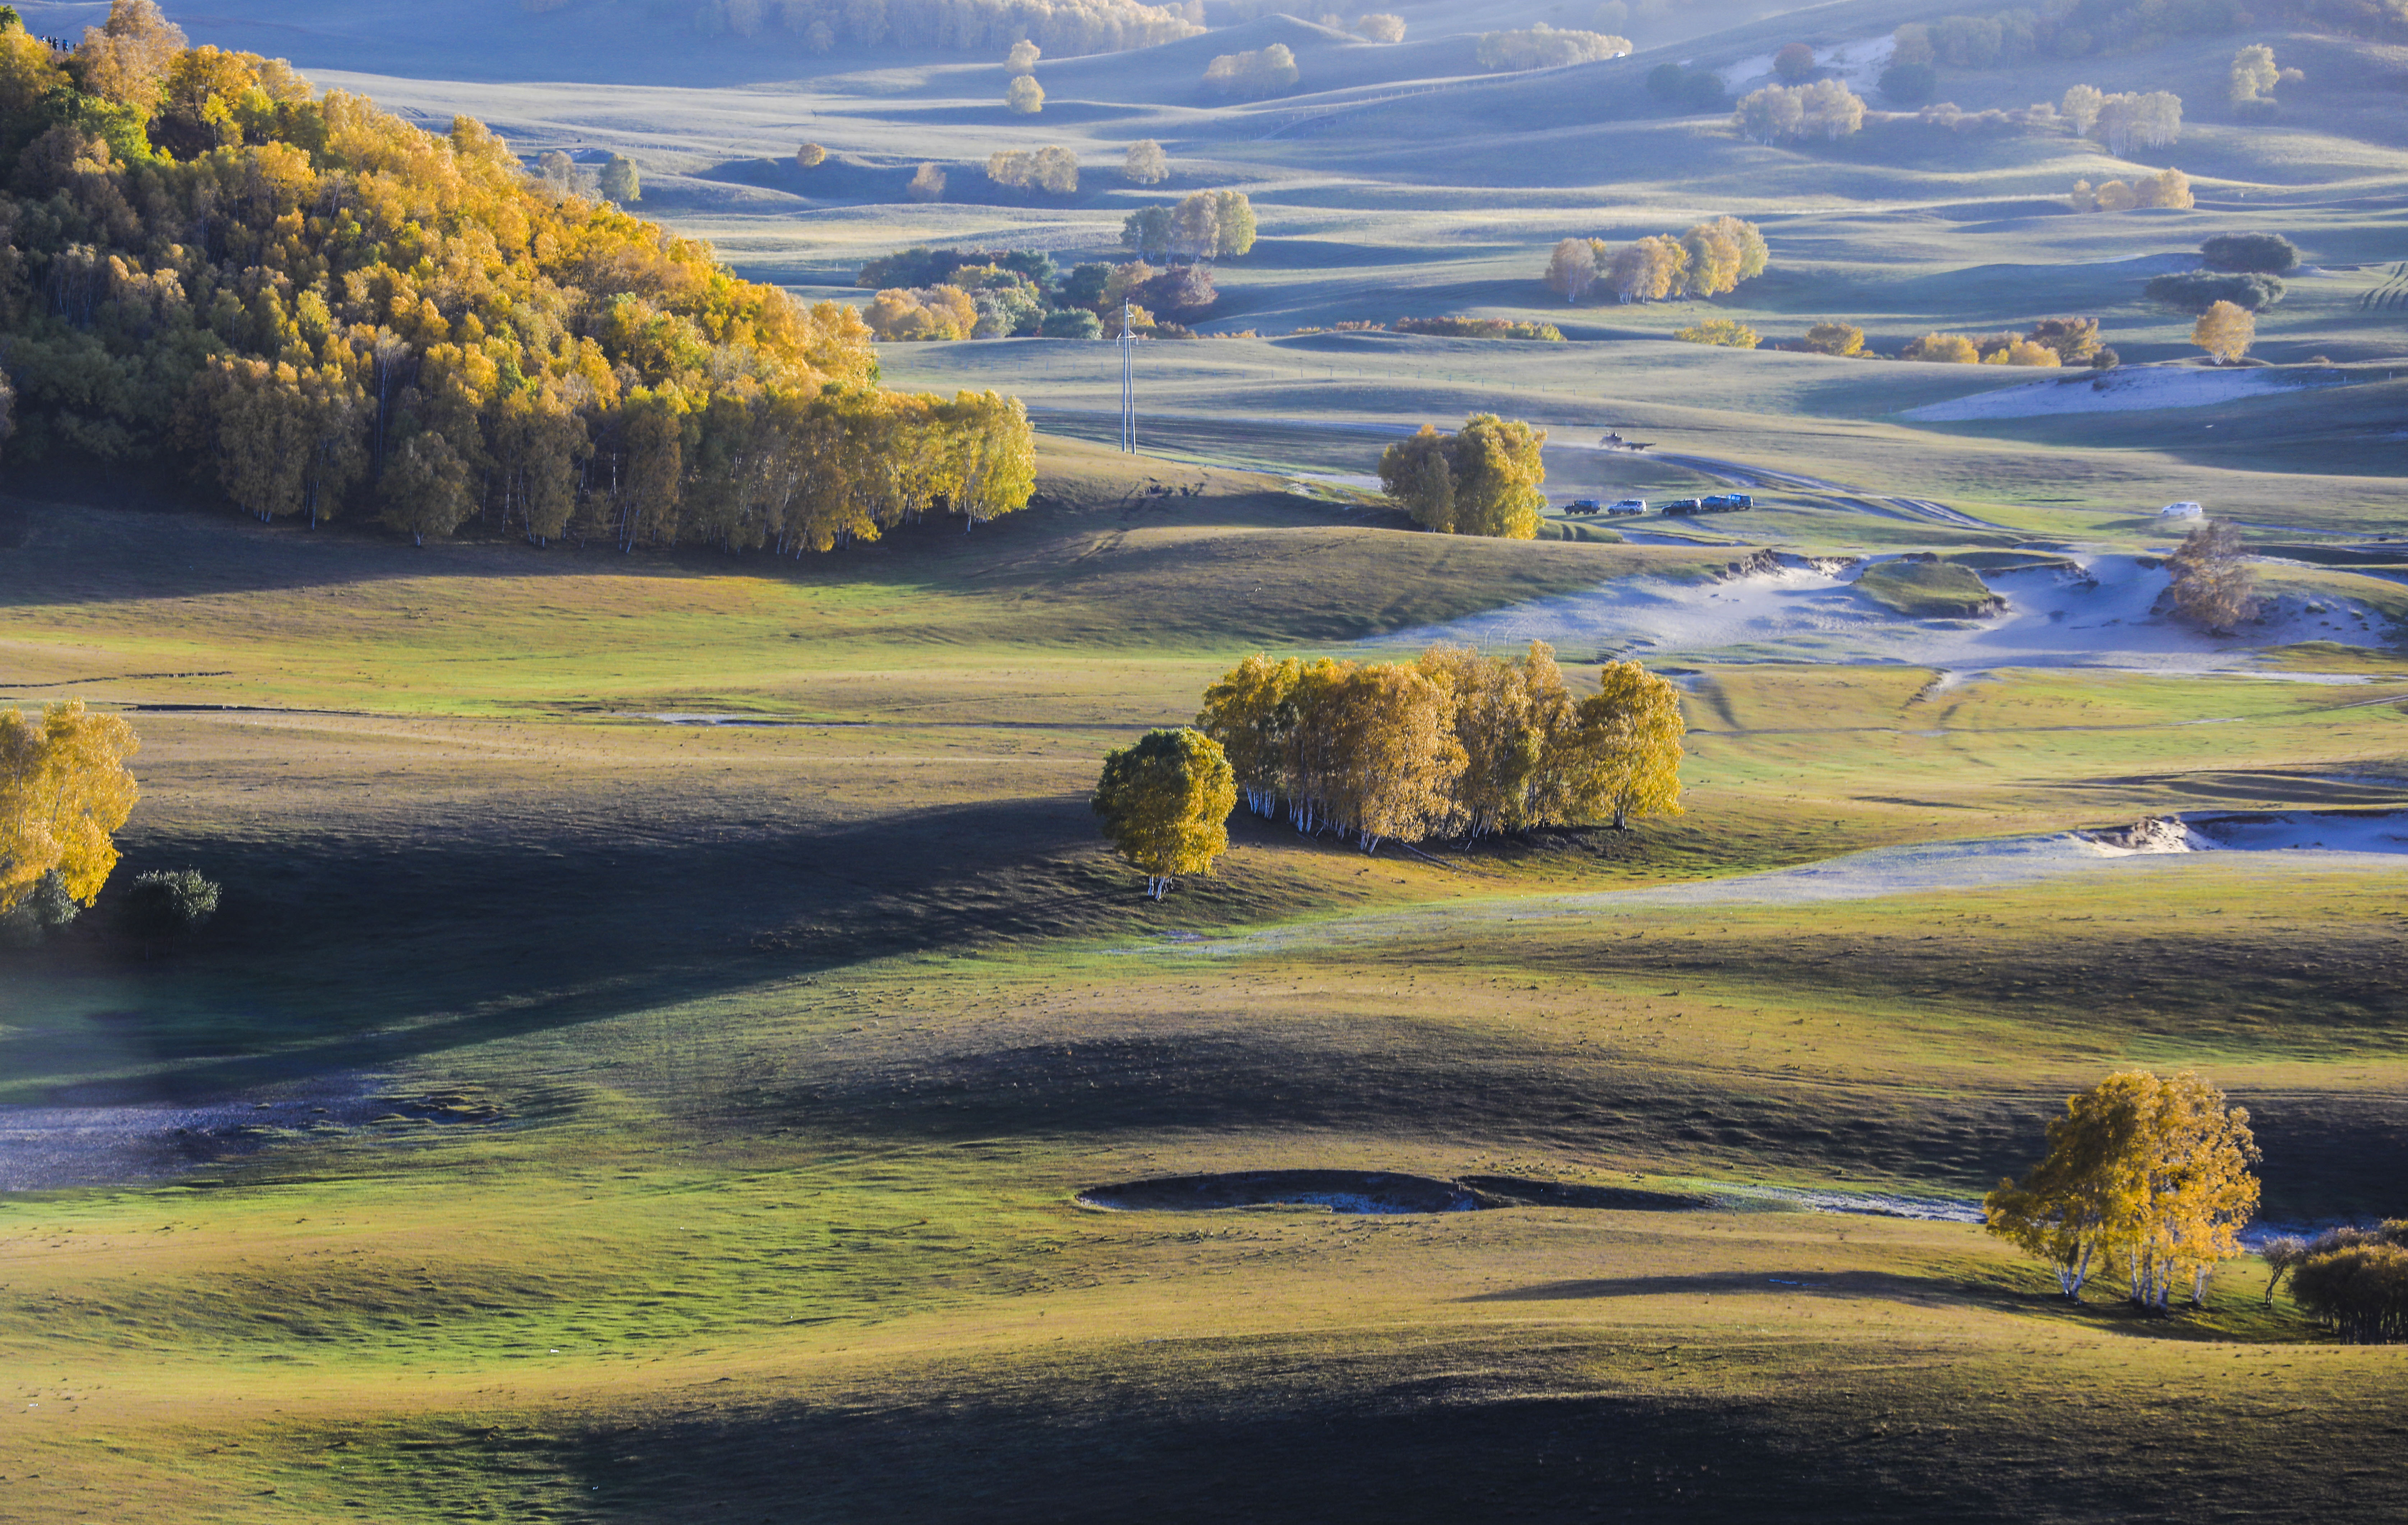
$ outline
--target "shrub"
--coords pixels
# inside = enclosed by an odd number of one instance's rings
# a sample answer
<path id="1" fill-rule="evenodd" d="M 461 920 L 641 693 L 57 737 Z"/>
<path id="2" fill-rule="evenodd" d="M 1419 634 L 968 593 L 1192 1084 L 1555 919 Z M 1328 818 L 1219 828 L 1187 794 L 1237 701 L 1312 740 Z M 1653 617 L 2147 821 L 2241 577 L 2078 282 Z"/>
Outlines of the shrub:
<path id="1" fill-rule="evenodd" d="M 2258 273 L 2279 276 L 2292 272 L 2299 264 L 2299 251 L 2286 237 L 2277 234 L 2237 233 L 2214 236 L 2202 242 L 2200 252 L 2208 270 L 2236 273 Z"/>
<path id="2" fill-rule="evenodd" d="M 2114 348 L 2102 346 L 2091 354 L 2088 363 L 2091 368 L 2103 371 L 2114 369 L 2120 363 L 2120 355 Z"/>
<path id="3" fill-rule="evenodd" d="M 63 874 L 55 868 L 43 874 L 14 906 L 0 914 L 0 946 L 30 947 L 38 944 L 48 933 L 71 924 L 83 908 L 67 887 Z"/>
<path id="4" fill-rule="evenodd" d="M 2144 294 L 2148 298 L 2185 312 L 2203 313 L 2220 300 L 2252 312 L 2262 311 L 2280 302 L 2287 290 L 2278 276 L 2256 273 L 2225 273 L 2210 271 L 2188 271 L 2155 276 L 2145 285 Z"/>
<path id="5" fill-rule="evenodd" d="M 1754 330 L 1732 319 L 1717 318 L 1701 322 L 1676 331 L 1672 337 L 1682 341 L 1714 346 L 1753 349 L 1761 341 Z"/>
<path id="6" fill-rule="evenodd" d="M 1885 69 L 1878 81 L 1882 94 L 1893 102 L 1905 107 L 1919 107 L 1929 101 L 1937 89 L 1937 73 L 1930 65 L 1923 63 L 1898 63 Z"/>
<path id="7" fill-rule="evenodd" d="M 1399 319 L 1394 326 L 1396 332 L 1442 337 L 1520 339 L 1559 343 L 1565 342 L 1563 334 L 1554 324 L 1463 316 L 1441 316 L 1438 317 Z"/>
<path id="8" fill-rule="evenodd" d="M 798 148 L 795 160 L 798 167 L 807 170 L 817 167 L 824 163 L 827 157 L 827 151 L 818 143 L 806 142 Z"/>
<path id="9" fill-rule="evenodd" d="M 1834 322 L 1824 322 L 1813 325 L 1799 342 L 1799 347 L 1807 352 L 1842 357 L 1857 356 L 1863 352 L 1864 336 L 1861 327 Z"/>
<path id="10" fill-rule="evenodd" d="M 1972 340 L 1962 336 L 1932 333 L 1912 342 L 1901 352 L 1899 359 L 1909 361 L 1965 364 L 1979 363 L 1979 352 Z"/>
<path id="11" fill-rule="evenodd" d="M 150 870 L 136 877 L 123 904 L 123 914 L 129 929 L 147 940 L 197 930 L 211 920 L 220 905 L 221 887 L 193 869 L 179 870 Z"/>

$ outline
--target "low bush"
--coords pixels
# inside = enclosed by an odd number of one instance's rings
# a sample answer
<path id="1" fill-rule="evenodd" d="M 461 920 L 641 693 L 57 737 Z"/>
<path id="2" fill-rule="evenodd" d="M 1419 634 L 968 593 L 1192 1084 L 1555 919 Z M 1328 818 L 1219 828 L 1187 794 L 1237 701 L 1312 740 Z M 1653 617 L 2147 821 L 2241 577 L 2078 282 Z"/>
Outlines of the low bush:
<path id="1" fill-rule="evenodd" d="M 178 870 L 150 870 L 136 877 L 123 903 L 123 915 L 128 930 L 148 941 L 198 930 L 211 920 L 219 907 L 222 887 L 192 869 Z"/>
<path id="2" fill-rule="evenodd" d="M 2150 299 L 2188 313 L 2203 313 L 2221 300 L 2251 312 L 2262 311 L 2282 301 L 2287 288 L 2279 277 L 2263 273 L 2202 270 L 2164 274 L 2149 279 L 2143 293 Z"/>
<path id="3" fill-rule="evenodd" d="M 1560 343 L 1566 341 L 1558 327 L 1546 324 L 1457 316 L 1399 319 L 1394 326 L 1396 332 L 1443 337 L 1521 339 Z"/>

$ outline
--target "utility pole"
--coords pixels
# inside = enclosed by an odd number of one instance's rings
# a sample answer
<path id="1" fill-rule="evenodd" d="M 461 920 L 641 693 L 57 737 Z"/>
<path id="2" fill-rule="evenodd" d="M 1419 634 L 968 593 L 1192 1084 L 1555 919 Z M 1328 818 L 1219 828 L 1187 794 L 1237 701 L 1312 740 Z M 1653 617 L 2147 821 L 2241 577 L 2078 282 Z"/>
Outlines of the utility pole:
<path id="1" fill-rule="evenodd" d="M 1120 346 L 1122 354 L 1121 397 L 1121 449 L 1127 453 L 1137 453 L 1133 359 L 1135 340 L 1131 325 L 1132 318 L 1131 304 L 1125 299 Z"/>

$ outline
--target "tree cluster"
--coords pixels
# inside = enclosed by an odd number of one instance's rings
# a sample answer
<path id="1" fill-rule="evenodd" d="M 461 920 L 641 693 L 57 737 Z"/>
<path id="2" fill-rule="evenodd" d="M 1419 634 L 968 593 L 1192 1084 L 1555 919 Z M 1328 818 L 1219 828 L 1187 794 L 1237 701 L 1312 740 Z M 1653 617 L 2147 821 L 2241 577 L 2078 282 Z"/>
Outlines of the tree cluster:
<path id="1" fill-rule="evenodd" d="M 1830 321 L 1826 321 L 1813 324 L 1794 347 L 1803 352 L 1840 357 L 1859 357 L 1865 353 L 1863 330 L 1859 326 Z"/>
<path id="2" fill-rule="evenodd" d="M 2164 147 L 2178 141 L 2181 133 L 2183 102 L 2172 92 L 2106 94 L 2086 83 L 2070 87 L 2059 103 L 2060 114 L 2076 134 L 2092 138 L 2117 158 L 2127 157 L 2130 149 Z"/>
<path id="3" fill-rule="evenodd" d="M 1367 41 L 1383 45 L 1400 43 L 1406 35 L 1407 24 L 1403 18 L 1392 13 L 1368 13 L 1357 18 L 1353 30 Z"/>
<path id="4" fill-rule="evenodd" d="M 2265 274 L 2278 276 L 2294 271 L 2300 261 L 2299 250 L 2283 235 L 2259 233 L 2235 233 L 2212 236 L 2200 244 L 2200 253 L 2205 268 L 2214 271 Z"/>
<path id="5" fill-rule="evenodd" d="M 2247 16 L 2238 0 L 2052 0 L 2044 8 L 2013 7 L 1985 17 L 1957 16 L 1899 25 L 1894 34 L 1893 63 L 1983 69 L 2021 65 L 2038 57 L 2073 58 L 2154 47 L 2176 36 L 2214 34 L 2242 23 Z M 2301 0 L 2302 6 L 2320 4 L 2324 0 Z"/>
<path id="6" fill-rule="evenodd" d="M 1259 50 L 1216 56 L 1209 63 L 1202 78 L 1207 88 L 1220 94 L 1239 99 L 1256 99 L 1279 94 L 1295 86 L 1300 77 L 1293 52 L 1286 45 L 1275 43 Z"/>
<path id="7" fill-rule="evenodd" d="M 1025 41 L 1057 56 L 1130 50 L 1196 36 L 1203 30 L 1180 5 L 1152 6 L 1134 0 L 696 0 L 697 30 L 757 37 L 781 25 L 813 52 L 824 53 L 842 44 L 857 47 L 894 46 L 990 56 Z"/>
<path id="8" fill-rule="evenodd" d="M 2194 205 L 2194 194 L 2186 175 L 2172 166 L 2154 175 L 2140 178 L 2130 183 L 2114 179 L 2094 187 L 2086 180 L 2078 180 L 2067 200 L 2070 207 L 2077 212 L 2103 211 L 2118 212 L 2145 208 L 2188 209 Z"/>
<path id="9" fill-rule="evenodd" d="M 2245 1109 L 2228 1108 L 2222 1091 L 2187 1071 L 2166 1080 L 2145 1071 L 2116 1073 L 2067 1101 L 2066 1115 L 2047 1125 L 2047 1156 L 2021 1180 L 2005 1180 L 1984 1199 L 1986 1229 L 2049 1263 L 2065 1296 L 2077 1301 L 2095 1263 L 2122 1271 L 2132 1303 L 2163 1313 L 2173 1287 L 2187 1279 L 2191 1302 L 2203 1303 L 2207 1278 L 2214 1264 L 2240 1253 L 2236 1236 L 2256 1211 L 2259 1187 L 2251 1168 L 2259 1158 Z"/>
<path id="10" fill-rule="evenodd" d="M 2251 312 L 2262 311 L 2283 300 L 2287 289 L 2281 278 L 2269 274 L 2200 270 L 2167 273 L 2150 278 L 2143 290 L 2148 298 L 2182 311 L 2201 314 L 2221 301 Z"/>
<path id="11" fill-rule="evenodd" d="M 946 250 L 916 247 L 870 261 L 858 275 L 857 284 L 878 289 L 864 316 L 880 338 L 901 341 L 1031 337 L 1086 338 L 1117 335 L 1125 302 L 1135 307 L 1130 326 L 1138 333 L 1165 338 L 1193 337 L 1177 324 L 1157 321 L 1155 312 L 1204 312 L 1218 299 L 1210 266 L 1191 264 L 1160 270 L 1140 260 L 1118 265 L 1084 263 L 1064 273 L 1046 253 L 1032 251 Z"/>
<path id="12" fill-rule="evenodd" d="M 2193 528 L 2167 561 L 2172 603 L 2176 615 L 2213 633 L 2228 635 L 2258 612 L 2254 572 L 2248 562 L 2239 532 L 2229 525 L 2216 520 Z"/>
<path id="13" fill-rule="evenodd" d="M 2408 1220 L 2392 1219 L 2373 1229 L 2335 1228 L 2313 1237 L 2285 1236 L 2270 1241 L 2259 1252 L 2271 1267 L 2266 1297 L 2271 1303 L 2276 1286 L 2288 1272 L 2294 1302 L 2348 1344 L 2408 1344 Z"/>
<path id="14" fill-rule="evenodd" d="M 2229 100 L 2235 106 L 2246 107 L 2271 104 L 2272 91 L 2280 84 L 2304 81 L 2304 72 L 2295 67 L 2278 67 L 2272 47 L 2259 44 L 2243 47 L 2236 53 L 2230 65 L 2229 79 Z"/>
<path id="15" fill-rule="evenodd" d="M 1710 69 L 1689 69 L 1675 62 L 1656 65 L 1646 77 L 1645 87 L 1650 95 L 1667 105 L 1694 113 L 1708 113 L 1725 110 L 1729 105 L 1728 93 L 1719 74 Z"/>
<path id="16" fill-rule="evenodd" d="M 1250 656 L 1207 691 L 1197 727 L 1222 745 L 1248 807 L 1267 818 L 1284 814 L 1304 833 L 1333 831 L 1373 851 L 1383 839 L 1411 842 L 1607 821 L 1623 829 L 1635 815 L 1681 813 L 1679 770 L 1684 728 L 1673 685 L 1630 662 L 1606 665 L 1598 695 L 1574 701 L 1546 644 L 1535 641 L 1520 660 L 1493 659 L 1467 647 L 1434 646 L 1414 662 L 1372 665 Z"/>
<path id="17" fill-rule="evenodd" d="M 1434 532 L 1520 540 L 1534 539 L 1544 504 L 1542 448 L 1548 434 L 1525 423 L 1481 412 L 1469 416 L 1460 431 L 1445 434 L 1426 424 L 1413 437 L 1386 447 L 1377 467 L 1386 496 L 1422 526 Z"/>
<path id="18" fill-rule="evenodd" d="M 1824 79 L 1799 86 L 1769 85 L 1741 98 L 1733 121 L 1741 134 L 1760 143 L 1813 138 L 1832 140 L 1858 132 L 1864 123 L 1865 103 L 1839 80 Z"/>
<path id="19" fill-rule="evenodd" d="M 1551 324 L 1450 315 L 1430 317 L 1409 317 L 1398 319 L 1393 327 L 1396 332 L 1435 337 L 1514 339 L 1560 343 L 1565 341 L 1563 333 Z M 1379 324 L 1363 324 L 1375 329 Z"/>
<path id="20" fill-rule="evenodd" d="M 1677 237 L 1669 234 L 1644 237 L 1616 251 L 1601 239 L 1567 238 L 1554 247 L 1545 279 L 1550 289 L 1575 304 L 1598 291 L 1612 292 L 1622 303 L 1659 300 L 1676 296 L 1712 297 L 1760 275 L 1769 266 L 1769 250 L 1759 230 L 1753 224 L 1727 215 L 1694 225 Z"/>
<path id="21" fill-rule="evenodd" d="M 34 899 L 36 913 L 51 925 L 72 917 L 74 905 L 90 906 L 120 858 L 112 839 L 128 816 L 139 792 L 125 762 L 140 745 L 131 725 L 119 716 L 89 714 L 80 699 L 50 704 L 35 720 L 14 708 L 0 712 L 0 914 Z"/>
<path id="22" fill-rule="evenodd" d="M 1542 23 L 1527 29 L 1489 31 L 1480 36 L 1476 56 L 1483 68 L 1526 70 L 1592 63 L 1627 56 L 1634 49 L 1627 37 L 1583 30 L 1557 30 Z"/>
<path id="23" fill-rule="evenodd" d="M 1233 771 L 1221 744 L 1191 727 L 1152 730 L 1135 745 L 1110 753 L 1090 803 L 1107 838 L 1125 857 L 1146 872 L 1148 899 L 1162 899 L 1179 875 L 1209 873 L 1214 861 L 1228 849 L 1227 820 L 1235 808 L 1237 793 Z"/>
<path id="24" fill-rule="evenodd" d="M 1000 186 L 1017 189 L 1038 189 L 1056 194 L 1075 194 L 1079 185 L 1079 165 L 1076 153 L 1055 144 L 1034 150 L 1000 150 L 989 155 L 985 171 L 990 180 Z"/>
<path id="25" fill-rule="evenodd" d="M 702 244 L 530 176 L 499 138 L 466 117 L 433 135 L 339 91 L 319 97 L 282 64 L 208 47 L 188 49 L 148 0 L 115 0 L 108 22 L 62 65 L 20 31 L 0 32 L 0 139 L 11 194 L 0 195 L 0 338 L 17 385 L 24 442 L 116 459 L 172 454 L 194 464 L 260 519 L 369 511 L 422 542 L 477 518 L 537 540 L 609 537 L 618 545 L 824 548 L 936 510 L 990 518 L 1025 504 L 1034 445 L 1020 406 L 997 396 L 908 397 L 878 391 L 868 328 L 841 304 L 806 308 L 775 288 L 737 280 Z"/>
<path id="26" fill-rule="evenodd" d="M 2061 348 L 2036 332 L 2023 337 L 2006 333 L 1970 338 L 1960 335 L 1931 333 L 1913 341 L 1900 352 L 1900 360 L 1919 362 L 2002 365 L 2056 367 L 2064 364 L 2066 357 Z"/>
<path id="27" fill-rule="evenodd" d="M 1123 244 L 1145 259 L 1207 261 L 1222 257 L 1240 258 L 1250 252 L 1257 237 L 1257 222 L 1248 195 L 1242 192 L 1224 190 L 1194 193 L 1174 205 L 1140 208 L 1124 217 Z"/>

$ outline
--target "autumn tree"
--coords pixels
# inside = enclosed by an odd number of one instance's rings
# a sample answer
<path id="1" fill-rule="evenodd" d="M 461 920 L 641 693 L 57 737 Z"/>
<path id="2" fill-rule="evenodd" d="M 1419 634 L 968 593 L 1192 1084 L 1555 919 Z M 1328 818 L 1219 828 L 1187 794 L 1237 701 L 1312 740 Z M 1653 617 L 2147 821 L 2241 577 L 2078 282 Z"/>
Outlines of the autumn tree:
<path id="1" fill-rule="evenodd" d="M 615 205 L 624 206 L 641 199 L 639 172 L 633 160 L 614 152 L 609 155 L 600 173 L 598 186 L 601 194 Z"/>
<path id="2" fill-rule="evenodd" d="M 1627 37 L 1582 30 L 1559 30 L 1543 23 L 1528 29 L 1491 31 L 1481 35 L 1475 53 L 1483 68 L 1519 70 L 1556 67 L 1627 56 L 1633 46 Z"/>
<path id="3" fill-rule="evenodd" d="M 1643 237 L 1616 252 L 1606 280 L 1622 302 L 1661 300 L 1684 288 L 1689 257 L 1680 241 L 1666 235 Z"/>
<path id="4" fill-rule="evenodd" d="M 1596 252 L 1590 239 L 1567 237 L 1558 242 L 1552 254 L 1546 279 L 1549 289 L 1565 297 L 1569 304 L 1577 303 L 1596 281 L 1598 274 Z"/>
<path id="5" fill-rule="evenodd" d="M 1572 731 L 1558 746 L 1566 816 L 1576 821 L 1608 818 L 1615 830 L 1627 830 L 1634 816 L 1682 814 L 1679 772 L 1685 727 L 1675 685 L 1634 662 L 1612 662 L 1600 669 L 1600 690 L 1575 706 Z"/>
<path id="6" fill-rule="evenodd" d="M 89 714 L 80 699 L 47 705 L 38 718 L 31 721 L 17 708 L 0 712 L 0 913 L 13 909 L 50 876 L 56 875 L 58 886 L 72 901 L 90 906 L 119 859 L 112 837 L 124 824 L 139 794 L 125 761 L 139 748 L 133 727 L 120 716 Z"/>
<path id="7" fill-rule="evenodd" d="M 814 142 L 805 142 L 798 149 L 795 156 L 795 162 L 799 168 L 807 171 L 817 167 L 825 163 L 828 154 L 824 147 Z"/>
<path id="8" fill-rule="evenodd" d="M 1131 145 L 1125 159 L 1124 177 L 1133 184 L 1154 184 L 1169 178 L 1170 169 L 1167 156 L 1157 140 L 1144 139 Z"/>
<path id="9" fill-rule="evenodd" d="M 2066 1297 L 2077 1300 L 2094 1265 L 2120 1265 L 2133 1303 L 2162 1313 L 2174 1286 L 2187 1277 L 2191 1302 L 2204 1302 L 2206 1278 L 2215 1263 L 2240 1253 L 2236 1235 L 2255 1213 L 2259 1188 L 2251 1168 L 2258 1158 L 2245 1110 L 2227 1107 L 2225 1095 L 2193 1072 L 2164 1079 L 2144 1072 L 2117 1073 L 2068 1101 L 2066 1115 L 2049 1124 L 2047 1156 L 2022 1179 L 2004 1181 L 1984 1200 L 1987 1230 L 2049 1262 Z"/>
<path id="10" fill-rule="evenodd" d="M 1861 130 L 1865 103 L 1838 79 L 1825 79 L 1799 86 L 1770 85 L 1752 93 L 1739 102 L 1733 120 L 1742 135 L 1761 143 L 1807 138 L 1837 139 Z"/>
<path id="11" fill-rule="evenodd" d="M 1045 98 L 1045 94 L 1041 85 L 1031 75 L 1018 75 L 1011 78 L 1005 94 L 1005 101 L 1009 108 L 1016 114 L 1036 114 L 1041 111 Z"/>
<path id="12" fill-rule="evenodd" d="M 1712 346 L 1752 350 L 1759 344 L 1760 337 L 1754 329 L 1735 320 L 1727 318 L 1713 318 L 1674 330 L 1673 338 L 1685 342 Z"/>
<path id="13" fill-rule="evenodd" d="M 945 193 L 948 176 L 941 167 L 932 162 L 923 162 L 917 168 L 906 188 L 906 194 L 912 202 L 928 203 L 941 200 Z"/>
<path id="14" fill-rule="evenodd" d="M 2229 633 L 2258 611 L 2254 574 L 2238 530 L 2224 521 L 2210 521 L 2190 531 L 2166 563 L 2172 580 L 2170 589 L 2174 611 L 2181 617 L 2212 632 Z"/>
<path id="15" fill-rule="evenodd" d="M 1913 341 L 1900 352 L 1900 359 L 1910 361 L 1964 364 L 1977 364 L 1980 358 L 1979 350 L 1972 340 L 1964 336 L 1932 333 Z"/>
<path id="16" fill-rule="evenodd" d="M 1092 810 L 1101 819 L 1103 833 L 1119 853 L 1146 873 L 1149 899 L 1162 899 L 1178 875 L 1209 873 L 1214 861 L 1228 849 L 1227 820 L 1237 801 L 1236 786 L 1230 764 L 1219 743 L 1192 728 L 1150 730 L 1137 744 L 1109 754 L 1092 800 Z"/>
<path id="17" fill-rule="evenodd" d="M 2254 343 L 2256 320 L 2254 312 L 2227 300 L 2218 300 L 2198 318 L 2190 337 L 2190 343 L 2204 350 L 2219 363 L 2231 364 L 2241 359 Z"/>
<path id="18" fill-rule="evenodd" d="M 1359 17 L 1354 26 L 1354 32 L 1368 41 L 1379 44 L 1395 44 L 1403 41 L 1408 26 L 1402 18 L 1391 13 L 1369 13 Z"/>
<path id="19" fill-rule="evenodd" d="M 2230 102 L 2236 106 L 2251 106 L 2268 103 L 2277 84 L 2303 81 L 2304 73 L 2297 68 L 2278 67 L 2272 47 L 2260 44 L 2244 47 L 2236 53 L 2230 65 L 2229 93 Z"/>
<path id="20" fill-rule="evenodd" d="M 1774 55 L 1772 68 L 1776 76 L 1786 83 L 1795 84 L 1802 80 L 1815 69 L 1817 64 L 1814 50 L 1803 42 L 1793 42 L 1783 47 Z"/>
<path id="21" fill-rule="evenodd" d="M 1413 438 L 1387 447 L 1379 463 L 1380 479 L 1390 499 L 1425 527 L 1438 532 L 1526 540 L 1534 538 L 1544 503 L 1542 450 L 1547 431 L 1484 413 L 1470 415 L 1460 431 L 1446 435 L 1426 424 Z"/>
<path id="22" fill-rule="evenodd" d="M 2056 352 L 2062 363 L 2070 365 L 2086 363 L 2100 349 L 2100 322 L 2096 318 L 2073 316 L 2043 318 L 2035 324 L 2026 336 L 2029 341 L 2046 346 Z"/>
<path id="23" fill-rule="evenodd" d="M 146 112 L 158 102 L 169 69 L 185 48 L 186 35 L 167 20 L 154 0 L 112 0 L 108 16 L 100 27 L 87 27 L 74 55 L 81 90 L 107 102 Z"/>
<path id="24" fill-rule="evenodd" d="M 1221 94 L 1242 98 L 1257 98 L 1273 94 L 1293 87 L 1300 77 L 1293 51 L 1284 44 L 1273 43 L 1258 50 L 1215 56 L 1209 64 L 1202 78 L 1206 87 Z"/>
<path id="25" fill-rule="evenodd" d="M 1016 150 L 998 151 L 988 157 L 986 171 L 991 180 L 998 184 L 1017 188 L 1038 188 L 1056 194 L 1074 194 L 1079 186 L 1079 165 L 1074 152 L 1055 144 L 1033 151 Z"/>
<path id="26" fill-rule="evenodd" d="M 1007 55 L 1006 65 L 1008 74 L 1014 77 L 1032 76 L 1041 54 L 1041 50 L 1035 42 L 1023 38 L 1013 43 Z"/>
<path id="27" fill-rule="evenodd" d="M 1807 352 L 1835 356 L 1849 357 L 1860 355 L 1864 349 L 1864 331 L 1856 325 L 1827 321 L 1812 325 L 1799 344 Z"/>

